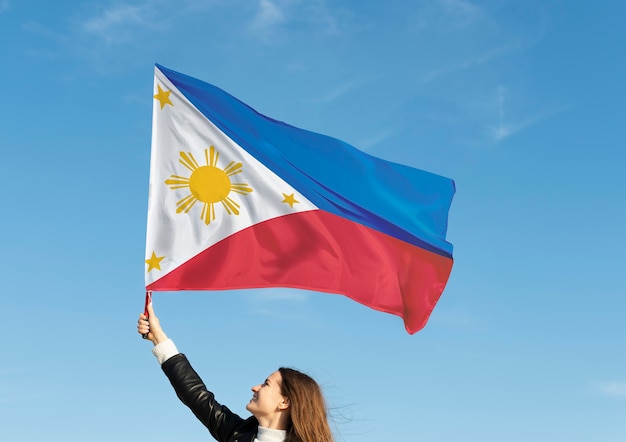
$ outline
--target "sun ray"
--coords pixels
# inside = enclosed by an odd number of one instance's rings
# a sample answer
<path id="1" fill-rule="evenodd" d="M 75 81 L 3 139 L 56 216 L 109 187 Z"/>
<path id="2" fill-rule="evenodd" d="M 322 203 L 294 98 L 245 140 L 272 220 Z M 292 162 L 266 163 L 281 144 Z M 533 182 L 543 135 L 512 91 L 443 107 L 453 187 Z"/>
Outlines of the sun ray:
<path id="1" fill-rule="evenodd" d="M 231 176 L 235 174 L 243 172 L 242 171 L 242 164 L 241 162 L 234 164 L 234 162 L 232 162 L 224 169 L 224 174 L 225 172 L 227 176 Z"/>
<path id="2" fill-rule="evenodd" d="M 203 206 L 200 218 L 205 221 L 205 225 L 209 225 L 213 219 L 214 221 L 215 219 L 215 215 L 214 204 L 212 203 L 204 203 Z"/>
<path id="3" fill-rule="evenodd" d="M 217 152 L 215 148 L 212 144 L 210 147 L 210 161 L 211 162 L 207 161 L 207 165 L 214 167 L 216 167 L 218 159 L 219 159 L 219 152 Z M 205 156 L 206 154 L 206 148 L 205 150 Z"/>
<path id="4" fill-rule="evenodd" d="M 171 175 L 170 179 L 166 180 L 165 184 L 169 185 L 171 189 L 188 188 L 189 186 L 189 178 L 176 175 Z"/>
<path id="5" fill-rule="evenodd" d="M 196 160 L 191 152 L 182 152 L 181 150 L 180 154 L 180 158 L 181 157 L 179 161 L 184 166 L 193 172 L 194 171 L 200 167 Z"/>
<path id="6" fill-rule="evenodd" d="M 176 213 L 180 213 L 184 211 L 184 213 L 188 213 L 191 208 L 197 202 L 197 198 L 194 196 L 190 194 L 177 202 L 177 208 Z"/>
<path id="7" fill-rule="evenodd" d="M 239 211 L 240 205 L 233 200 L 229 197 L 226 197 L 221 201 L 223 206 L 225 207 L 228 213 L 228 214 L 232 214 L 239 215 Z"/>
<path id="8" fill-rule="evenodd" d="M 252 187 L 251 189 L 248 184 L 238 183 L 232 183 L 231 186 L 231 191 L 241 194 L 245 195 L 248 193 L 253 192 L 253 191 Z"/>

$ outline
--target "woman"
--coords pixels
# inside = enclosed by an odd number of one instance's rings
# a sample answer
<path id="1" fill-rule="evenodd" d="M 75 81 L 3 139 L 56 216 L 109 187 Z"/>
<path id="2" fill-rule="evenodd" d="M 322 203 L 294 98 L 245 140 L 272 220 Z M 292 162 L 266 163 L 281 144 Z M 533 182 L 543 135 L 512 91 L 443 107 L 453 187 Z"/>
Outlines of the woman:
<path id="1" fill-rule="evenodd" d="M 148 318 L 144 313 L 139 316 L 137 331 L 154 344 L 153 352 L 182 402 L 190 408 L 198 419 L 207 427 L 214 438 L 222 442 L 332 442 L 333 438 L 328 424 L 324 399 L 319 386 L 313 379 L 297 370 L 282 368 L 268 376 L 263 384 L 252 387 L 253 397 L 245 408 L 253 414 L 247 419 L 243 419 L 214 400 L 214 396 L 205 386 L 184 355 L 178 352 L 177 348 L 164 332 L 150 302 L 148 309 Z"/>

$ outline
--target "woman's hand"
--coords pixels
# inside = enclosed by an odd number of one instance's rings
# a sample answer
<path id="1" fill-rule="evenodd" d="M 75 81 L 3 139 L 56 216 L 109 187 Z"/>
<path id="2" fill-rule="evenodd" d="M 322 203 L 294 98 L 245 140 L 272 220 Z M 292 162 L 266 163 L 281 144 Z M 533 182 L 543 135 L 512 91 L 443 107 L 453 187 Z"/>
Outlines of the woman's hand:
<path id="1" fill-rule="evenodd" d="M 137 326 L 137 330 L 140 335 L 145 336 L 145 338 L 151 341 L 155 345 L 168 339 L 168 338 L 161 327 L 160 322 L 153 309 L 151 301 L 147 306 L 148 318 L 143 312 L 139 317 Z"/>

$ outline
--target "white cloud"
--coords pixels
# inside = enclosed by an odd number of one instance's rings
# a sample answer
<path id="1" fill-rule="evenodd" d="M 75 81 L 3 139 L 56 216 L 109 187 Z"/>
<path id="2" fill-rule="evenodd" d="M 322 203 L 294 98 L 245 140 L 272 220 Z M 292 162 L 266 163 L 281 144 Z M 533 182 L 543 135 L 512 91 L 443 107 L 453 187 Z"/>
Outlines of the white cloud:
<path id="1" fill-rule="evenodd" d="M 129 24 L 141 24 L 143 21 L 141 7 L 129 5 L 120 5 L 118 7 L 104 11 L 103 14 L 84 23 L 84 28 L 89 31 L 96 32 L 105 32 L 114 27 Z"/>
<path id="2" fill-rule="evenodd" d="M 277 4 L 269 0 L 259 0 L 259 10 L 251 25 L 251 30 L 258 32 L 265 33 L 271 31 L 276 26 L 285 21 L 285 13 L 277 5 Z"/>
<path id="3" fill-rule="evenodd" d="M 25 31 L 41 36 L 48 40 L 52 40 L 58 43 L 62 43 L 67 42 L 68 38 L 62 34 L 44 26 L 38 22 L 28 21 L 23 24 L 22 27 Z"/>
<path id="4" fill-rule="evenodd" d="M 376 79 L 376 77 L 371 77 L 367 78 L 359 79 L 345 83 L 335 88 L 327 93 L 316 98 L 312 100 L 313 103 L 322 104 L 327 104 L 348 93 L 354 90 L 362 87 L 370 83 Z"/>
<path id="5" fill-rule="evenodd" d="M 340 26 L 339 21 L 328 8 L 325 0 L 317 0 L 309 3 L 305 13 L 314 24 L 316 29 L 323 34 L 330 35 L 336 35 L 340 34 Z"/>
<path id="6" fill-rule="evenodd" d="M 425 84 L 445 75 L 460 70 L 464 70 L 485 64 L 495 59 L 506 55 L 516 51 L 522 48 L 522 45 L 519 41 L 496 47 L 478 55 L 467 58 L 459 62 L 453 63 L 431 71 L 421 77 L 421 82 Z"/>
<path id="7" fill-rule="evenodd" d="M 82 29 L 87 32 L 102 38 L 106 43 L 118 43 L 130 39 L 132 27 L 146 26 L 146 16 L 148 9 L 145 4 L 137 6 L 128 4 L 122 4 L 110 9 L 102 11 L 102 13 L 87 20 L 82 23 Z"/>
<path id="8" fill-rule="evenodd" d="M 599 385 L 599 389 L 600 393 L 607 396 L 616 397 L 621 397 L 626 398 L 626 382 L 613 381 L 607 382 Z"/>
<path id="9" fill-rule="evenodd" d="M 443 7 L 446 13 L 450 14 L 455 16 L 462 21 L 467 23 L 475 20 L 480 14 L 480 9 L 476 6 L 470 2 L 465 0 L 439 0 L 439 2 Z"/>
<path id="10" fill-rule="evenodd" d="M 429 29 L 438 32 L 457 32 L 461 29 L 480 24 L 481 21 L 490 19 L 479 7 L 466 0 L 438 0 L 436 1 L 426 1 L 418 2 L 418 6 L 415 17 L 410 30 L 419 32 Z"/>
<path id="11" fill-rule="evenodd" d="M 496 126 L 490 126 L 488 129 L 492 137 L 496 142 L 507 137 L 513 133 L 513 128 L 505 126 L 504 121 L 504 104 L 506 91 L 504 87 L 500 86 L 497 89 L 497 104 L 498 108 L 499 124 Z"/>
<path id="12" fill-rule="evenodd" d="M 253 18 L 249 27 L 249 31 L 266 39 L 270 37 L 276 37 L 275 33 L 280 29 L 289 30 L 287 24 L 297 29 L 304 27 L 313 35 L 320 36 L 339 35 L 346 26 L 345 22 L 350 20 L 350 12 L 346 9 L 332 10 L 327 4 L 327 0 L 310 0 L 306 2 L 299 0 L 257 0 L 257 13 Z"/>
<path id="13" fill-rule="evenodd" d="M 398 132 L 398 130 L 389 128 L 370 135 L 355 145 L 361 150 L 368 151 L 380 144 L 396 135 Z"/>
<path id="14" fill-rule="evenodd" d="M 487 126 L 487 134 L 496 143 L 505 139 L 521 131 L 538 122 L 553 116 L 565 110 L 565 106 L 549 108 L 543 109 L 529 115 L 509 121 L 505 113 L 505 105 L 508 93 L 505 87 L 498 86 L 496 96 L 499 124 Z"/>
<path id="15" fill-rule="evenodd" d="M 116 44 L 132 40 L 136 32 L 142 29 L 157 30 L 161 31 L 165 28 L 170 27 L 173 21 L 182 17 L 196 14 L 219 4 L 221 0 L 179 0 L 175 2 L 164 0 L 140 0 L 136 1 L 117 2 L 113 5 L 99 8 L 98 12 L 89 17 L 79 20 L 78 25 L 80 30 L 96 37 L 108 44 Z"/>

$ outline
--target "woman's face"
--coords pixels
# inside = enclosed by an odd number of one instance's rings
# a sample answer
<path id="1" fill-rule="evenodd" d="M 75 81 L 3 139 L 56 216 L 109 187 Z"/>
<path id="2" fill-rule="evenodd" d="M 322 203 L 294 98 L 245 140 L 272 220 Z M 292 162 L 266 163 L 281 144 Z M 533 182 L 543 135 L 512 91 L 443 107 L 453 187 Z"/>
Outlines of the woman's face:
<path id="1" fill-rule="evenodd" d="M 257 419 L 265 417 L 269 417 L 280 412 L 288 407 L 288 402 L 286 397 L 282 395 L 281 389 L 282 381 L 282 376 L 278 370 L 269 376 L 263 384 L 252 387 L 253 397 L 245 408 L 252 413 Z"/>

